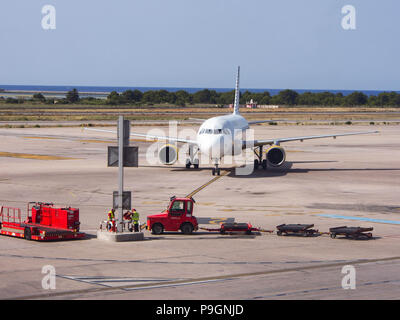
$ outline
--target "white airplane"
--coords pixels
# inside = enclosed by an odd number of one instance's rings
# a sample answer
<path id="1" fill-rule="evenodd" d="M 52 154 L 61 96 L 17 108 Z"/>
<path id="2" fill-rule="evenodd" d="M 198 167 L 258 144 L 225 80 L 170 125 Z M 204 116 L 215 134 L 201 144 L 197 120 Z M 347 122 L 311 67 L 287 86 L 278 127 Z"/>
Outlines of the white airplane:
<path id="1" fill-rule="evenodd" d="M 212 170 L 212 174 L 220 175 L 220 170 L 219 165 L 222 158 L 227 155 L 236 155 L 241 153 L 243 149 L 252 148 L 257 158 L 253 161 L 255 170 L 261 165 L 263 169 L 267 169 L 268 165 L 275 167 L 281 166 L 286 161 L 286 155 L 281 143 L 292 141 L 301 141 L 310 139 L 314 139 L 343 136 L 378 133 L 378 131 L 370 131 L 321 135 L 292 137 L 284 138 L 272 138 L 257 140 L 244 140 L 246 131 L 253 124 L 271 122 L 271 120 L 248 121 L 239 113 L 239 83 L 240 67 L 238 67 L 236 82 L 234 106 L 233 113 L 204 120 L 197 133 L 196 140 L 192 140 L 175 137 L 162 136 L 134 133 L 130 136 L 143 137 L 148 139 L 184 143 L 189 144 L 189 157 L 186 161 L 186 168 L 190 168 L 193 164 L 194 168 L 199 168 L 199 161 L 194 157 L 198 151 L 210 158 L 215 166 Z M 174 146 L 168 143 L 159 149 L 159 156 L 160 160 L 163 164 L 170 165 L 174 164 L 178 158 L 178 149 Z M 263 148 L 266 144 L 269 146 L 264 160 L 263 157 Z M 107 132 L 116 132 L 108 130 L 85 128 L 89 130 Z M 204 119 L 195 119 L 202 121 Z"/>

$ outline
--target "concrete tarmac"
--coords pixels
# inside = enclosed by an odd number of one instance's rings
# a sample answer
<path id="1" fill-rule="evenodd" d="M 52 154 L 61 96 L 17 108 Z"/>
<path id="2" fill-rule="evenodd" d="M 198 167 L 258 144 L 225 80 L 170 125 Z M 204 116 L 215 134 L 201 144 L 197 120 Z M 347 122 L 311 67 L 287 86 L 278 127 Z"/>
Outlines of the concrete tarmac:
<path id="1" fill-rule="evenodd" d="M 265 233 L 248 236 L 232 236 L 202 231 L 189 236 L 178 233 L 154 235 L 145 230 L 145 241 L 128 243 L 108 243 L 97 240 L 95 236 L 100 221 L 104 220 L 112 202 L 112 192 L 117 189 L 117 168 L 107 168 L 107 146 L 116 138 L 113 134 L 98 132 L 83 132 L 78 128 L 0 128 L 0 205 L 19 207 L 24 210 L 28 201 L 40 201 L 78 207 L 80 211 L 81 229 L 89 235 L 85 240 L 42 243 L 0 236 L 0 298 L 51 299 L 347 299 L 398 299 L 400 295 L 400 226 L 393 223 L 400 220 L 400 143 L 398 126 L 373 126 L 381 133 L 375 134 L 293 142 L 283 144 L 287 152 L 287 163 L 279 168 L 260 169 L 247 176 L 236 176 L 231 164 L 222 164 L 221 169 L 233 170 L 195 194 L 195 215 L 212 224 L 204 225 L 209 228 L 216 227 L 215 222 L 233 218 L 238 222 L 250 222 L 255 226 L 273 230 L 281 223 L 313 223 L 321 232 L 337 225 L 374 227 L 372 240 L 350 240 L 339 237 L 332 240 L 327 234 L 316 237 L 281 236 Z M 133 203 L 144 223 L 147 215 L 161 212 L 168 205 L 170 196 L 185 196 L 212 179 L 210 165 L 200 164 L 200 170 L 187 170 L 179 164 L 168 167 L 146 162 L 146 153 L 152 143 L 133 140 L 132 145 L 139 145 L 139 168 L 125 168 L 125 189 L 132 191 Z M 255 138 L 286 137 L 370 130 L 368 126 L 264 126 L 255 126 Z M 343 290 L 344 265 L 353 265 L 356 271 L 356 289 Z M 56 289 L 44 289 L 42 267 L 52 265 L 56 272 Z M 392 223 L 350 220 L 321 216 L 330 214 L 359 218 L 387 220 Z M 155 127 L 140 126 L 131 130 L 145 133 Z"/>

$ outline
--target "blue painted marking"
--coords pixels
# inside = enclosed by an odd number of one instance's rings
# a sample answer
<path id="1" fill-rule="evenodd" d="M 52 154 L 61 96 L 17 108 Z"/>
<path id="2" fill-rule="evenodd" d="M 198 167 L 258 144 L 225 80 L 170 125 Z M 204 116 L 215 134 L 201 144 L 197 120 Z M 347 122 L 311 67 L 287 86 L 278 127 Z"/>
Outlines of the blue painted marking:
<path id="1" fill-rule="evenodd" d="M 317 216 L 319 216 L 331 218 L 343 219 L 352 220 L 365 221 L 369 222 L 382 223 L 391 224 L 400 225 L 400 221 L 389 220 L 377 219 L 368 218 L 358 217 L 346 216 L 330 214 L 317 214 Z"/>

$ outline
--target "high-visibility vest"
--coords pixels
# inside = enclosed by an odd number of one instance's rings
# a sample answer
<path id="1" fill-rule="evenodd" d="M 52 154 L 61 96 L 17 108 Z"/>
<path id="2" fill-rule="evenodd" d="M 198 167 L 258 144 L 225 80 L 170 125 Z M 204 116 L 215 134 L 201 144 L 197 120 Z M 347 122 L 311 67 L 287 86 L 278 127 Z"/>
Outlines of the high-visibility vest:
<path id="1" fill-rule="evenodd" d="M 115 214 L 110 210 L 108 213 L 108 220 L 113 220 L 115 218 Z"/>
<path id="2" fill-rule="evenodd" d="M 132 213 L 132 217 L 131 215 L 133 221 L 136 223 L 138 223 L 139 219 L 139 214 L 135 209 Z"/>

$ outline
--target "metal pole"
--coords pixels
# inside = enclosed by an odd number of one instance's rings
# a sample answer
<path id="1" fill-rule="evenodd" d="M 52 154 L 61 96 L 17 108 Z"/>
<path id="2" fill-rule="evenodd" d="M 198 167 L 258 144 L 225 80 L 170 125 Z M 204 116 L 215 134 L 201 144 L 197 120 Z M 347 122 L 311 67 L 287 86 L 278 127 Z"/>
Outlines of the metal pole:
<path id="1" fill-rule="evenodd" d="M 124 174 L 123 167 L 123 157 L 124 145 L 123 141 L 124 137 L 124 130 L 123 132 L 124 126 L 124 120 L 123 116 L 119 116 L 118 125 L 119 136 L 118 147 L 119 154 L 118 159 L 119 169 L 119 173 L 118 177 L 119 181 L 118 204 L 118 209 L 116 222 L 117 224 L 117 231 L 120 232 L 122 231 L 122 226 L 120 223 L 123 219 L 123 178 Z"/>

